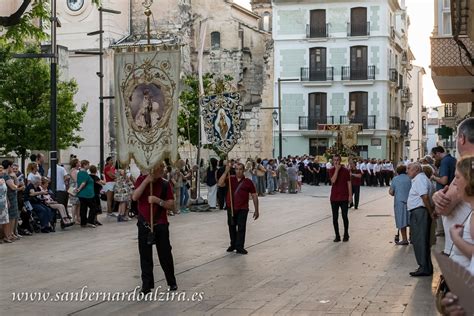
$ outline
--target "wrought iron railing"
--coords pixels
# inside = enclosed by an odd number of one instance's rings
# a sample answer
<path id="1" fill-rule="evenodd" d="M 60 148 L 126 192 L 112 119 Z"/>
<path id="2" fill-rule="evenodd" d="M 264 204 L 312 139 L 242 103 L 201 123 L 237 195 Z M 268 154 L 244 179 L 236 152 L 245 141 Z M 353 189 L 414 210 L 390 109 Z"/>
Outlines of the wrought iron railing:
<path id="1" fill-rule="evenodd" d="M 299 130 L 317 130 L 318 128 L 318 124 L 334 124 L 334 116 L 320 117 L 316 117 L 300 116 L 299 119 Z"/>
<path id="2" fill-rule="evenodd" d="M 410 89 L 407 87 L 403 87 L 405 88 L 401 89 L 401 101 L 404 102 L 409 102 L 410 100 L 410 94 L 411 96 Z"/>
<path id="3" fill-rule="evenodd" d="M 405 120 L 401 120 L 400 126 L 401 136 L 408 137 L 409 131 L 409 122 Z"/>
<path id="4" fill-rule="evenodd" d="M 302 69 L 301 67 L 301 81 L 332 81 L 334 78 L 334 67 L 328 67 L 324 69 L 320 70 L 311 70 L 311 69 L 307 67 L 303 67 Z"/>
<path id="5" fill-rule="evenodd" d="M 325 38 L 329 37 L 329 31 L 328 33 L 329 27 L 329 23 L 327 23 L 323 26 L 316 26 L 309 24 L 306 25 L 306 37 L 309 38 Z"/>
<path id="6" fill-rule="evenodd" d="M 341 69 L 341 79 L 344 80 L 375 80 L 375 73 L 376 67 L 375 65 L 371 65 L 366 68 L 360 68 L 347 66 L 343 66 Z"/>
<path id="7" fill-rule="evenodd" d="M 390 121 L 389 128 L 392 130 L 400 130 L 400 118 L 396 116 L 390 116 Z"/>
<path id="8" fill-rule="evenodd" d="M 396 83 L 398 80 L 398 71 L 396 69 L 392 68 L 390 68 L 389 71 L 389 80 L 392 82 Z"/>
<path id="9" fill-rule="evenodd" d="M 369 36 L 370 34 L 370 23 L 369 21 L 365 23 L 355 23 L 347 22 L 347 35 L 350 36 Z"/>
<path id="10" fill-rule="evenodd" d="M 376 115 L 369 115 L 367 116 L 356 116 L 352 117 L 346 116 L 340 116 L 340 124 L 362 124 L 364 129 L 375 129 L 376 127 Z"/>

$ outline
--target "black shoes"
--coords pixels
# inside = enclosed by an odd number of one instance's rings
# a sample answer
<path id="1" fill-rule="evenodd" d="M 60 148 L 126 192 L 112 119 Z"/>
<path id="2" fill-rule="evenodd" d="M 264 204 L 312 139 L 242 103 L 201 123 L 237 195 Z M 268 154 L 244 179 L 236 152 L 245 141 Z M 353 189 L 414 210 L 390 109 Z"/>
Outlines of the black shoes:
<path id="1" fill-rule="evenodd" d="M 229 246 L 226 251 L 229 252 L 233 252 L 235 249 L 235 247 L 231 246 Z"/>
<path id="2" fill-rule="evenodd" d="M 170 291 L 177 291 L 178 288 L 176 284 L 174 285 L 170 285 L 169 290 Z"/>
<path id="3" fill-rule="evenodd" d="M 242 248 L 243 249 L 237 249 L 236 251 L 237 253 L 245 255 L 248 254 L 248 251 Z"/>
<path id="4" fill-rule="evenodd" d="M 340 236 L 336 236 L 336 238 L 332 241 L 335 242 L 340 242 L 341 240 Z"/>
<path id="5" fill-rule="evenodd" d="M 430 276 L 434 273 L 431 272 L 431 273 L 424 272 L 419 270 L 416 271 L 408 273 L 411 275 L 409 276 L 415 277 Z"/>
<path id="6" fill-rule="evenodd" d="M 142 293 L 146 295 L 147 294 L 151 292 L 151 288 L 143 288 L 142 286 L 141 291 Z"/>
<path id="7" fill-rule="evenodd" d="M 343 238 L 343 242 L 345 242 L 349 241 L 349 236 L 344 236 Z"/>

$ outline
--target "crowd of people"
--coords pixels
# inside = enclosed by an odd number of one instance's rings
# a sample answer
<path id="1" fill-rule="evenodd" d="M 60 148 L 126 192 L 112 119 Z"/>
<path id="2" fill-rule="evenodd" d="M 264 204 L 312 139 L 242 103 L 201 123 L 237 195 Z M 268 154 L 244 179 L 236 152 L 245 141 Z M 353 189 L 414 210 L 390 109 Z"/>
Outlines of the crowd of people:
<path id="1" fill-rule="evenodd" d="M 118 222 L 128 222 L 131 216 L 137 216 L 140 223 L 140 207 L 153 202 L 166 211 L 159 216 L 166 217 L 189 212 L 190 196 L 196 198 L 197 172 L 201 173 L 203 182 L 207 187 L 207 202 L 211 210 L 219 208 L 228 210 L 228 222 L 231 244 L 227 250 L 247 254 L 244 245 L 249 196 L 253 198 L 258 217 L 258 197 L 280 193 L 300 193 L 303 184 L 315 186 L 332 185 L 330 198 L 335 236 L 334 242 L 341 241 L 338 222 L 339 208 L 342 215 L 344 229 L 342 241 L 347 242 L 349 238 L 348 208 L 358 209 L 361 186 L 388 186 L 390 195 L 394 196 L 395 224 L 400 233 L 395 242 L 397 246 L 407 246 L 412 243 L 418 267 L 409 274 L 414 277 L 430 276 L 434 273 L 431 259 L 431 248 L 437 237 L 444 236 L 445 240 L 443 254 L 451 258 L 474 274 L 474 221 L 471 216 L 474 202 L 474 118 L 468 118 L 460 124 L 457 136 L 457 149 L 461 157 L 458 161 L 441 146 L 434 147 L 430 154 L 417 161 L 400 160 L 396 168 L 392 161 L 349 157 L 347 165 L 343 165 L 339 155 L 335 155 L 326 162 L 321 162 L 311 155 L 289 156 L 279 159 L 248 158 L 245 162 L 235 159 L 228 161 L 211 158 L 207 167 L 203 164 L 191 167 L 189 161 L 180 159 L 173 165 L 163 164 L 159 178 L 167 180 L 162 188 L 158 188 L 154 199 L 144 200 L 140 196 L 146 191 L 143 184 L 157 180 L 141 174 L 136 180 L 128 169 L 121 169 L 111 156 L 107 158 L 103 174 L 88 161 L 71 156 L 69 172 L 61 165 L 57 165 L 57 190 L 54 194 L 49 188 L 50 174 L 45 175 L 43 154 L 32 155 L 25 174 L 21 173 L 18 165 L 6 159 L 0 164 L 0 224 L 3 230 L 3 243 L 11 243 L 34 232 L 50 233 L 55 231 L 58 219 L 62 229 L 76 224 L 86 228 L 95 228 L 100 225 L 97 215 L 102 213 L 101 199 L 106 201 L 106 216 L 116 217 Z M 143 226 L 139 248 L 143 256 L 144 283 L 150 281 L 149 250 L 145 234 L 146 222 L 142 218 Z M 229 200 L 227 180 L 234 181 L 233 193 L 237 195 L 243 182 L 242 195 L 235 201 Z M 169 286 L 176 287 L 174 271 L 168 266 L 166 273 Z M 158 249 L 166 255 L 164 261 L 172 262 L 171 249 Z M 155 238 L 170 240 L 165 231 L 165 237 L 155 233 Z M 447 304 L 448 311 L 454 300 L 451 294 Z M 235 203 L 231 210 L 228 203 Z"/>

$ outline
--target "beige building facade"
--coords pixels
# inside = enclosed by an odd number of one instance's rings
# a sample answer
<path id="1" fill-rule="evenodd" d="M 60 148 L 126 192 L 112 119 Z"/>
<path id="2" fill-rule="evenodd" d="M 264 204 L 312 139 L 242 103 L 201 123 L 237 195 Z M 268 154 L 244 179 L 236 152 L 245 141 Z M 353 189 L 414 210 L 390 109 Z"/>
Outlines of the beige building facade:
<path id="1" fill-rule="evenodd" d="M 232 0 L 162 0 L 151 3 L 151 38 L 156 39 L 177 38 L 182 44 L 182 76 L 198 72 L 198 52 L 201 42 L 200 35 L 202 28 L 206 27 L 203 64 L 203 73 L 211 72 L 218 76 L 229 75 L 233 78 L 232 85 L 241 93 L 241 103 L 244 108 L 242 138 L 229 156 L 242 158 L 260 156 L 270 157 L 273 153 L 272 132 L 274 122 L 270 111 L 259 108 L 273 106 L 273 64 L 273 45 L 269 26 L 271 19 L 271 1 L 254 1 L 255 12 L 234 4 Z M 70 154 L 75 154 L 96 164 L 99 162 L 99 129 L 101 125 L 99 119 L 99 57 L 83 53 L 97 52 L 99 48 L 99 35 L 88 36 L 88 33 L 99 30 L 99 10 L 90 0 L 78 1 L 58 1 L 58 16 L 62 25 L 58 30 L 58 44 L 67 48 L 68 60 L 67 77 L 76 79 L 80 89 L 74 100 L 79 105 L 88 103 L 88 110 L 82 126 L 81 136 L 85 139 L 77 148 L 61 151 L 60 160 L 64 163 L 68 163 Z M 103 13 L 104 81 L 104 96 L 114 96 L 113 47 L 129 43 L 133 44 L 146 38 L 146 19 L 142 0 L 101 0 L 104 8 L 120 11 L 120 14 Z M 104 103 L 104 112 L 105 156 L 114 155 L 116 150 L 114 142 L 114 99 L 106 99 Z M 191 150 L 185 145 L 179 150 L 183 157 L 195 157 L 195 149 Z M 1 13 L 15 12 L 15 1 L 10 1 L 7 7 L 1 7 Z M 204 151 L 204 157 L 214 153 Z"/>

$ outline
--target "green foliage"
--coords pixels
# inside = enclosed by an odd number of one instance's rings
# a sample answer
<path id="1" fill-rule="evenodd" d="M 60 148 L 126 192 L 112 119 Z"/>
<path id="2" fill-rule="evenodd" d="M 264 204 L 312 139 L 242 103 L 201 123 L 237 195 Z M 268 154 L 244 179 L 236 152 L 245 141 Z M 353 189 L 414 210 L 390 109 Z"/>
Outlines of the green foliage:
<path id="1" fill-rule="evenodd" d="M 0 80 L 0 131 L 1 153 L 6 154 L 13 151 L 20 156 L 25 157 L 29 150 L 48 150 L 50 146 L 50 81 L 49 66 L 45 60 L 31 59 L 12 59 L 7 51 L 0 51 L 0 72 L 3 76 Z M 82 141 L 81 137 L 77 135 L 87 109 L 87 105 L 82 105 L 78 111 L 73 101 L 73 97 L 78 91 L 77 83 L 73 80 L 63 82 L 58 82 L 57 91 L 57 131 L 58 149 L 65 149 Z M 35 52 L 30 49 L 28 52 Z"/>

